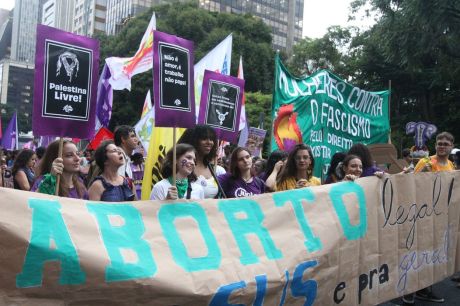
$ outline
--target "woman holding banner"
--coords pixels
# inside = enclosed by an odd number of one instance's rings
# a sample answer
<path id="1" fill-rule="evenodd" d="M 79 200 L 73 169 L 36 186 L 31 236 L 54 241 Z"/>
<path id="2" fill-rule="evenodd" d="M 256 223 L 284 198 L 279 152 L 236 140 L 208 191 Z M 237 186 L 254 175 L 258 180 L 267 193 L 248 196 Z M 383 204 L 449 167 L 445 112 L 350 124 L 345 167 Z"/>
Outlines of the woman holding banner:
<path id="1" fill-rule="evenodd" d="M 362 177 L 361 176 L 363 172 L 363 167 L 361 159 L 359 156 L 351 154 L 347 154 L 349 155 L 346 155 L 342 162 L 340 162 L 338 166 L 340 171 L 340 176 L 343 178 L 339 181 L 354 181 L 360 177 Z"/>
<path id="2" fill-rule="evenodd" d="M 251 154 L 247 148 L 237 147 L 232 153 L 230 159 L 230 172 L 219 176 L 219 182 L 223 189 L 226 197 L 230 198 L 245 197 L 265 193 L 265 184 L 259 177 L 252 175 L 251 171 L 252 165 L 252 159 Z"/>
<path id="3" fill-rule="evenodd" d="M 59 150 L 59 140 L 52 143 L 48 146 L 40 163 L 39 170 L 37 174 L 38 176 L 31 191 L 37 191 L 41 193 L 54 195 L 55 193 L 57 182 L 57 175 L 61 175 L 59 186 L 59 196 L 80 199 L 88 199 L 88 193 L 79 174 L 81 157 L 79 157 L 77 147 L 71 140 L 63 140 L 62 158 L 58 158 Z"/>
<path id="4" fill-rule="evenodd" d="M 164 179 L 155 184 L 152 190 L 150 198 L 152 200 L 163 200 L 192 199 L 196 200 L 204 198 L 204 191 L 201 185 L 197 181 L 196 175 L 194 174 L 195 164 L 195 148 L 191 145 L 184 143 L 176 145 L 176 157 L 177 155 L 175 187 L 173 183 L 173 149 L 169 150 L 165 158 L 161 167 L 161 173 Z"/>
<path id="5" fill-rule="evenodd" d="M 34 151 L 30 149 L 23 149 L 17 156 L 13 164 L 12 170 L 14 189 L 17 189 L 26 191 L 30 190 L 35 178 L 34 170 L 37 157 Z"/>
<path id="6" fill-rule="evenodd" d="M 320 180 L 316 177 L 313 176 L 314 160 L 310 146 L 300 143 L 295 146 L 289 154 L 286 162 L 277 179 L 276 184 L 275 191 L 291 190 L 292 189 L 321 185 Z"/>
<path id="7" fill-rule="evenodd" d="M 134 187 L 132 181 L 128 178 L 118 174 L 118 170 L 120 166 L 124 165 L 125 161 L 121 148 L 117 147 L 112 140 L 104 141 L 96 150 L 94 156 L 96 164 L 102 172 L 101 175 L 96 177 L 92 183 L 88 191 L 90 200 L 96 201 L 119 202 L 136 200 Z"/>
<path id="8" fill-rule="evenodd" d="M 177 142 L 180 143 L 186 143 L 192 145 L 196 151 L 196 164 L 194 173 L 196 174 L 198 183 L 203 187 L 205 198 L 221 198 L 225 196 L 222 189 L 219 185 L 217 177 L 226 173 L 225 169 L 220 166 L 215 167 L 212 163 L 217 156 L 217 151 L 218 143 L 216 133 L 212 127 L 205 125 L 198 125 L 193 128 L 187 129 Z"/>

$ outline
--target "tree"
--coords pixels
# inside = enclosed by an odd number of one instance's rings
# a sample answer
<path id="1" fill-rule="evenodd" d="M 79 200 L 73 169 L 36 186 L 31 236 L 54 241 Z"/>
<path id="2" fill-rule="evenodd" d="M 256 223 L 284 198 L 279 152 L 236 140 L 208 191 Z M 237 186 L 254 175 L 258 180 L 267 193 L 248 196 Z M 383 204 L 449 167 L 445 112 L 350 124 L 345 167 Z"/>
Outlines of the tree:
<path id="1" fill-rule="evenodd" d="M 141 15 L 130 20 L 117 36 L 107 37 L 103 35 L 98 36 L 101 42 L 101 59 L 112 56 L 123 57 L 132 56 L 136 51 L 147 26 L 153 11 L 155 11 L 158 30 L 194 41 L 195 47 L 195 62 L 197 62 L 229 34 L 233 33 L 232 63 L 231 68 L 232 75 L 236 75 L 240 55 L 243 56 L 246 87 L 246 91 L 252 91 L 271 92 L 272 88 L 274 65 L 274 52 L 271 47 L 271 40 L 270 29 L 261 20 L 248 15 L 243 15 L 212 13 L 198 8 L 196 3 L 176 4 L 169 4 L 155 7 Z M 152 88 L 152 76 L 148 73 L 144 73 L 135 76 L 132 80 L 132 91 L 115 91 L 113 111 L 110 127 L 112 128 L 119 124 L 134 124 L 139 118 L 147 91 Z M 101 69 L 104 64 L 101 60 Z"/>

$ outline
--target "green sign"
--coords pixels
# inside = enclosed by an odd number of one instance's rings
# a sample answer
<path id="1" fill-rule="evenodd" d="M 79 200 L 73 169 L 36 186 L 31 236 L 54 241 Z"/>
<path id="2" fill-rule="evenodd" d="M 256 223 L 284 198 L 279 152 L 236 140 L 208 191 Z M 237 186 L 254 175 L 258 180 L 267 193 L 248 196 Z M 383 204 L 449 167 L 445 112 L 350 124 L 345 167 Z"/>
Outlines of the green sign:
<path id="1" fill-rule="evenodd" d="M 346 152 L 355 143 L 371 144 L 378 143 L 387 143 L 390 128 L 389 123 L 388 105 L 389 91 L 370 92 L 351 85 L 327 70 L 320 70 L 308 77 L 298 78 L 291 75 L 281 62 L 277 55 L 275 61 L 275 82 L 272 109 L 273 127 L 271 147 L 272 151 L 278 149 L 289 151 L 296 143 L 302 142 L 311 146 L 315 162 L 314 176 L 321 177 L 327 172 L 332 155 L 339 151 Z"/>

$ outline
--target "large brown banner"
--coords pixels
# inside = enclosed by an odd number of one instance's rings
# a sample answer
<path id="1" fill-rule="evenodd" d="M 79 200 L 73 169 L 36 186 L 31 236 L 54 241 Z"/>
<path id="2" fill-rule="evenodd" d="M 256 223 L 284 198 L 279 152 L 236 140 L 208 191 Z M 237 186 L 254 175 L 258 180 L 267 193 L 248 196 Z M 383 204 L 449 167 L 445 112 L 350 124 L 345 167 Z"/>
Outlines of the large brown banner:
<path id="1" fill-rule="evenodd" d="M 95 203 L 0 188 L 0 304 L 5 305 L 298 305 L 367 305 L 379 303 L 433 284 L 460 270 L 460 248 L 457 242 L 459 236 L 460 198 L 460 172 L 396 175 L 380 179 L 373 177 L 348 182 L 239 199 L 165 202 L 145 201 L 130 203 Z"/>

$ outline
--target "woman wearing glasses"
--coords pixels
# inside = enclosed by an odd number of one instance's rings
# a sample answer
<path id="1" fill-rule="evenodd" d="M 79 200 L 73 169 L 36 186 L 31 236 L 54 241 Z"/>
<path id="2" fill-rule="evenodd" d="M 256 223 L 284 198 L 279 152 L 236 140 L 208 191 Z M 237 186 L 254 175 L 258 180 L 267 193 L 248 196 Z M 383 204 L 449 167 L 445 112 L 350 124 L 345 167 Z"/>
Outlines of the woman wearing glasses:
<path id="1" fill-rule="evenodd" d="M 94 155 L 97 166 L 101 169 L 102 173 L 101 175 L 96 177 L 88 190 L 89 194 L 89 199 L 95 201 L 119 202 L 126 201 L 132 201 L 136 199 L 133 183 L 129 179 L 118 174 L 119 167 L 123 165 L 125 161 L 121 150 L 115 145 L 113 141 L 105 141 L 99 146 Z"/>
<path id="2" fill-rule="evenodd" d="M 287 160 L 276 181 L 275 191 L 291 190 L 292 189 L 321 185 L 320 180 L 316 177 L 313 176 L 314 160 L 311 149 L 308 145 L 302 143 L 296 145 L 293 150 L 289 154 Z"/>

